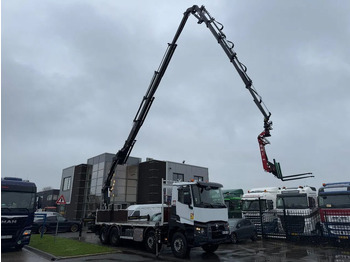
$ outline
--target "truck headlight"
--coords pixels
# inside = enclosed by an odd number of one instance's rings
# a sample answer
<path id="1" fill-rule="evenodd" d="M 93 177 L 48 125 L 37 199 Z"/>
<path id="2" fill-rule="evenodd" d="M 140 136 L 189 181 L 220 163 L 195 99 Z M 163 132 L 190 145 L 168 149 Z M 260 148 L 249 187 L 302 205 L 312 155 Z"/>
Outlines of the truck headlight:
<path id="1" fill-rule="evenodd" d="M 195 229 L 197 234 L 205 234 L 205 228 L 201 227 L 196 227 Z"/>
<path id="2" fill-rule="evenodd" d="M 22 235 L 25 236 L 27 236 L 31 234 L 31 230 L 25 230 Z"/>

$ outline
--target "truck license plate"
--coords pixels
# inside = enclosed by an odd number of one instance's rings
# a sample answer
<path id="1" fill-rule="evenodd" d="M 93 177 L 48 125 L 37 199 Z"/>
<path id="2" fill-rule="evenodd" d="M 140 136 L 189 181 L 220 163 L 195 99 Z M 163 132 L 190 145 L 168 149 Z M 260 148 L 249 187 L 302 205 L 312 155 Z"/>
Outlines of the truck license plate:
<path id="1" fill-rule="evenodd" d="M 5 235 L 1 236 L 1 239 L 11 239 L 12 237 L 12 235 Z"/>
<path id="2" fill-rule="evenodd" d="M 222 234 L 229 234 L 229 231 L 222 231 Z"/>

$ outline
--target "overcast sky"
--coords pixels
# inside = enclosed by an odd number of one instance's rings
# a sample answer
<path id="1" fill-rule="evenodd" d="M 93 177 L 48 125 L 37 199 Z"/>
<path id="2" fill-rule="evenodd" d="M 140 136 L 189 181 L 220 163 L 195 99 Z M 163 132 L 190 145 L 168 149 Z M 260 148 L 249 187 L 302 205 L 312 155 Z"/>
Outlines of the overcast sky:
<path id="1" fill-rule="evenodd" d="M 156 98 L 140 132 L 131 156 L 180 162 L 209 168 L 209 180 L 222 183 L 225 188 L 241 188 L 245 190 L 255 187 L 309 185 L 319 188 L 323 182 L 350 181 L 350 85 L 350 1 L 257 1 L 200 1 L 196 3 L 185 1 L 115 1 L 111 0 L 97 1 L 2 1 L 1 139 L 1 176 L 16 176 L 31 180 L 37 184 L 39 190 L 48 186 L 59 188 L 63 169 L 75 165 L 86 163 L 87 159 L 105 152 L 116 153 L 123 145 L 130 131 L 135 114 L 167 47 L 167 43 L 171 42 L 186 9 L 194 4 L 204 5 L 213 17 L 225 26 L 223 30 L 229 40 L 233 42 L 239 59 L 247 66 L 249 75 L 272 115 L 273 127 L 267 151 L 270 160 L 275 159 L 280 162 L 284 175 L 313 171 L 315 178 L 284 183 L 263 170 L 256 136 L 263 130 L 263 117 L 233 66 L 208 29 L 192 15 L 178 41 L 178 46 L 166 73 L 156 93 Z"/>

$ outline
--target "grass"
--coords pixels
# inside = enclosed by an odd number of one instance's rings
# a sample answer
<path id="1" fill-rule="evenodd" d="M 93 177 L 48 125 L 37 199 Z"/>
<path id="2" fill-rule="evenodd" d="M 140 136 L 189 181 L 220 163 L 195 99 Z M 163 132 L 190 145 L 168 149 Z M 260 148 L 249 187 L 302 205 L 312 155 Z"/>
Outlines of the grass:
<path id="1" fill-rule="evenodd" d="M 32 247 L 50 254 L 57 257 L 67 257 L 88 255 L 115 252 L 115 249 L 106 246 L 102 246 L 71 239 L 59 237 L 55 237 L 51 235 L 44 235 L 43 238 L 40 238 L 40 234 L 35 234 L 31 236 L 30 245 L 28 245 Z"/>

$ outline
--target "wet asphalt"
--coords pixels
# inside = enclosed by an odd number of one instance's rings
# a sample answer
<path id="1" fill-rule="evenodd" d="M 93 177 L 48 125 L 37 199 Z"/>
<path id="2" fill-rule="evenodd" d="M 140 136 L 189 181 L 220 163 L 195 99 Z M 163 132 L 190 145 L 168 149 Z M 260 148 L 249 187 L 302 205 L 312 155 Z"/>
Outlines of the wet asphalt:
<path id="1" fill-rule="evenodd" d="M 114 248 L 115 252 L 107 254 L 69 258 L 62 258 L 56 257 L 34 250 L 28 246 L 21 251 L 12 251 L 2 252 L 1 257 L 1 261 L 6 262 L 37 262 L 50 261 L 81 262 L 124 261 L 128 262 L 137 261 L 191 261 L 214 261 L 263 262 L 286 261 L 290 262 L 299 261 L 318 261 L 322 262 L 327 261 L 350 261 L 350 244 L 336 246 L 328 243 L 324 244 L 318 244 L 306 242 L 300 243 L 287 242 L 284 240 L 264 240 L 260 239 L 254 242 L 248 240 L 235 245 L 231 244 L 222 244 L 214 254 L 205 253 L 201 248 L 194 248 L 191 250 L 190 257 L 186 259 L 178 259 L 173 256 L 169 247 L 163 246 L 160 254 L 158 258 L 153 254 L 146 252 L 142 245 L 131 242 L 125 242 L 122 246 Z M 65 237 L 81 241 L 102 245 L 95 234 L 83 231 L 80 237 L 78 233 L 60 233 L 58 237 Z"/>

